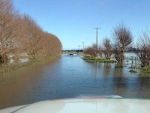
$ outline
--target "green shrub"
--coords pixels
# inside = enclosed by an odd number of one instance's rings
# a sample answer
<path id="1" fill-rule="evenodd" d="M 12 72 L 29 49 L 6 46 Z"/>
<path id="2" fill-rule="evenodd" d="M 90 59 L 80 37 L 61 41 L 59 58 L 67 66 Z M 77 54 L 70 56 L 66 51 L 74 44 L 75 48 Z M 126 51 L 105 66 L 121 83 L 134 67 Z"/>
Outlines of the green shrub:
<path id="1" fill-rule="evenodd" d="M 133 69 L 132 68 L 129 72 L 133 73 L 137 73 L 137 71 Z"/>
<path id="2" fill-rule="evenodd" d="M 146 70 L 150 69 L 150 66 L 146 66 L 141 69 Z"/>
<path id="3" fill-rule="evenodd" d="M 140 77 L 144 77 L 146 75 L 144 73 L 140 73 L 139 75 Z"/>
<path id="4" fill-rule="evenodd" d="M 90 62 L 95 62 L 108 63 L 115 63 L 117 61 L 113 60 L 110 60 L 102 58 L 98 58 L 90 57 L 84 57 L 83 60 Z"/>

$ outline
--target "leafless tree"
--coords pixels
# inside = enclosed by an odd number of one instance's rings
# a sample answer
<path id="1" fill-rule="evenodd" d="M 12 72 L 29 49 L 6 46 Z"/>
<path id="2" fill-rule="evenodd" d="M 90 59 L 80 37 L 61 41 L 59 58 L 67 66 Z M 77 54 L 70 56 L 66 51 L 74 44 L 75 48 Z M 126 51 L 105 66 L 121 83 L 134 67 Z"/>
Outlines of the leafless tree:
<path id="1" fill-rule="evenodd" d="M 121 49 L 120 50 L 121 46 L 120 48 L 119 44 L 115 44 L 114 46 L 113 44 L 113 50 L 114 56 L 117 62 L 117 66 L 123 66 L 124 59 L 124 55 Z"/>
<path id="2" fill-rule="evenodd" d="M 8 59 L 10 54 L 14 54 L 16 60 L 17 59 L 18 60 L 21 53 L 25 52 L 26 53 L 31 56 L 31 59 L 37 59 L 40 55 L 42 59 L 45 55 L 46 53 L 46 56 L 53 56 L 60 55 L 62 46 L 60 40 L 54 35 L 49 33 L 45 33 L 37 23 L 29 16 L 25 14 L 26 15 L 23 15 L 19 14 L 17 10 L 14 8 L 12 0 L 0 0 L 0 64 L 3 64 L 7 63 Z M 43 55 L 42 53 L 43 51 Z"/>
<path id="3" fill-rule="evenodd" d="M 13 24 L 17 24 L 15 22 L 15 16 L 14 14 L 15 10 L 13 8 L 12 1 L 10 0 L 1 0 L 0 3 L 0 51 L 1 63 L 6 63 L 8 59 L 9 54 L 13 51 L 14 47 L 13 49 L 13 46 L 15 42 L 14 40 L 15 38 L 16 33 L 14 27 L 15 25 Z"/>
<path id="4" fill-rule="evenodd" d="M 26 42 L 27 38 L 27 33 L 26 33 L 24 28 L 25 28 L 23 24 L 24 20 L 23 22 L 22 16 L 18 13 L 17 13 L 13 16 L 15 16 L 13 27 L 15 33 L 13 41 L 14 42 L 13 46 L 13 50 L 12 53 L 14 54 L 14 58 L 15 62 L 19 63 L 19 59 L 21 54 L 27 51 L 25 51 L 25 50 L 27 43 L 26 44 L 27 40 Z"/>
<path id="5" fill-rule="evenodd" d="M 62 46 L 60 41 L 57 37 L 57 36 L 54 35 L 47 32 L 44 32 L 43 34 L 44 40 L 43 38 L 40 42 L 42 49 L 40 51 L 41 54 L 39 55 L 44 56 L 56 56 L 60 55 Z"/>
<path id="6" fill-rule="evenodd" d="M 93 57 L 96 57 L 97 56 L 97 52 L 98 54 L 99 52 L 97 48 L 97 46 L 98 45 L 94 44 L 92 46 L 85 49 L 84 52 L 85 55 L 89 55 Z"/>
<path id="7" fill-rule="evenodd" d="M 106 59 L 110 60 L 111 59 L 112 51 L 112 46 L 110 40 L 111 39 L 105 38 L 103 42 L 104 48 L 103 52 L 104 54 Z"/>
<path id="8" fill-rule="evenodd" d="M 146 32 L 144 32 L 140 37 L 139 41 L 138 42 L 137 46 L 139 50 L 138 53 L 136 53 L 140 59 L 142 64 L 142 66 L 150 66 L 150 35 Z"/>
<path id="9" fill-rule="evenodd" d="M 129 47 L 131 44 L 133 39 L 130 29 L 123 25 L 119 26 L 114 29 L 114 42 L 115 40 L 114 48 L 113 52 L 114 50 L 114 54 L 119 66 L 123 66 L 124 56 L 124 52 L 126 51 L 127 47 Z"/>
<path id="10" fill-rule="evenodd" d="M 39 43 L 41 39 L 41 35 L 42 31 L 41 29 L 37 24 L 30 16 L 26 15 L 24 15 L 23 20 L 25 29 L 27 33 L 27 38 L 26 36 L 27 40 L 25 41 L 29 42 L 26 44 L 28 45 L 26 50 L 27 50 L 28 55 L 32 56 L 30 58 L 33 60 L 37 58 L 38 54 L 38 52 L 40 49 L 39 45 L 40 45 Z"/>
<path id="11" fill-rule="evenodd" d="M 98 51 L 98 56 L 99 58 L 103 58 L 103 54 L 102 56 L 103 52 L 103 49 L 101 45 L 100 45 L 97 51 Z"/>

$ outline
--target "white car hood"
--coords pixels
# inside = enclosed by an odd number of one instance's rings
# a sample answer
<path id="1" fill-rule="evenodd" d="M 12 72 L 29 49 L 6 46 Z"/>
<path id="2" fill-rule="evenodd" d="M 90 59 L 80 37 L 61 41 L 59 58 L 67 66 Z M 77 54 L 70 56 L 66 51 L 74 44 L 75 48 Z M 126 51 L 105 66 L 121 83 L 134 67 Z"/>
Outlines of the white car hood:
<path id="1" fill-rule="evenodd" d="M 21 106 L 0 110 L 0 113 L 150 113 L 150 100 L 134 99 L 114 99 L 100 98 L 97 98 L 93 99 L 69 99 L 55 100 L 51 100 L 34 103 L 35 104 Z"/>

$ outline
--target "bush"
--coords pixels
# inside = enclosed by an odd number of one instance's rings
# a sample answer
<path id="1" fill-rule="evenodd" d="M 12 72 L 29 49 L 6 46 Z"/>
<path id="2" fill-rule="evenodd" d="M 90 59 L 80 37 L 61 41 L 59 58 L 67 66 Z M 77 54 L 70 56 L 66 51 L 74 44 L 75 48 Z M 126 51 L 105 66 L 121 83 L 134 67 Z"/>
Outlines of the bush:
<path id="1" fill-rule="evenodd" d="M 133 73 L 137 73 L 137 71 L 133 69 L 131 69 L 130 72 Z"/>

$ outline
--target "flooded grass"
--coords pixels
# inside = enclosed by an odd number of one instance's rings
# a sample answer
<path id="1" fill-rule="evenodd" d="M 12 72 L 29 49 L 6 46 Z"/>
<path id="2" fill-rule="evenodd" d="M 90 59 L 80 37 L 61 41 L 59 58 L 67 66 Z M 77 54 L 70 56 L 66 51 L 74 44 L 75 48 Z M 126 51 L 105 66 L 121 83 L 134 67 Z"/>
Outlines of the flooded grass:
<path id="1" fill-rule="evenodd" d="M 82 59 L 88 62 L 95 62 L 108 63 L 116 63 L 116 61 L 115 60 L 111 60 L 102 58 L 97 58 L 89 57 L 85 57 Z"/>
<path id="2" fill-rule="evenodd" d="M 133 73 L 138 73 L 135 69 L 131 69 L 130 72 Z"/>
<path id="3" fill-rule="evenodd" d="M 60 57 L 47 57 L 43 59 L 33 60 L 29 60 L 28 62 L 24 62 L 20 63 L 22 62 L 18 63 L 8 64 L 4 64 L 0 66 L 0 74 L 6 73 L 14 70 L 18 70 L 18 69 L 32 65 L 37 65 L 35 64 L 43 63 L 47 62 L 52 61 L 59 58 Z"/>

